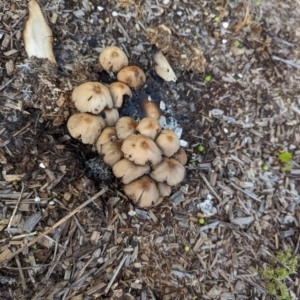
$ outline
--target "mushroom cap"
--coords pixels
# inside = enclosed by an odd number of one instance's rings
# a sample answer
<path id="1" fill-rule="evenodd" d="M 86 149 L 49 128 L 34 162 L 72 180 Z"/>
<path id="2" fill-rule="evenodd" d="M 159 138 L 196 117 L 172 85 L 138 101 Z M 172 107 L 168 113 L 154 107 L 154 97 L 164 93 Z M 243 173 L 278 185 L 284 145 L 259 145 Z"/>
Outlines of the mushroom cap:
<path id="1" fill-rule="evenodd" d="M 158 182 L 157 185 L 159 192 L 160 196 L 162 197 L 166 197 L 170 196 L 171 192 L 171 188 L 167 183 L 163 182 Z"/>
<path id="2" fill-rule="evenodd" d="M 157 146 L 154 141 L 147 137 L 142 135 L 130 134 L 124 141 L 121 149 L 124 154 L 124 157 L 138 165 L 145 165 L 149 161 L 152 165 L 156 165 L 160 163 L 162 159 L 161 152 Z"/>
<path id="3" fill-rule="evenodd" d="M 161 127 L 159 123 L 156 119 L 148 117 L 146 117 L 141 120 L 136 128 L 136 131 L 141 134 L 150 138 L 153 140 L 155 140 L 157 136 L 160 132 L 161 131 Z"/>
<path id="4" fill-rule="evenodd" d="M 67 123 L 67 127 L 69 132 L 72 137 L 76 139 L 80 139 L 82 143 L 87 144 L 94 144 L 100 135 L 102 130 L 105 126 L 105 122 L 101 116 L 97 116 L 86 113 L 76 113 L 69 118 Z"/>
<path id="5" fill-rule="evenodd" d="M 137 165 L 130 161 L 126 159 L 122 159 L 115 164 L 112 169 L 114 174 L 116 178 L 122 178 L 121 181 L 124 184 L 128 184 L 133 181 L 142 176 L 149 173 L 150 171 L 150 166 L 148 165 Z"/>
<path id="6" fill-rule="evenodd" d="M 177 135 L 171 130 L 166 130 L 163 130 L 158 137 L 157 136 L 156 143 L 157 145 L 165 156 L 170 157 L 179 150 L 180 146 L 180 141 Z"/>
<path id="7" fill-rule="evenodd" d="M 136 66 L 127 66 L 120 71 L 118 72 L 117 77 L 118 81 L 124 82 L 125 83 L 130 87 L 136 89 L 142 86 L 146 81 L 146 77 L 144 72 L 143 71 L 143 70 Z"/>
<path id="8" fill-rule="evenodd" d="M 154 180 L 158 182 L 162 182 L 166 181 L 167 185 L 173 186 L 178 184 L 183 181 L 184 178 L 186 173 L 185 167 L 179 162 L 177 160 L 170 158 L 164 158 L 162 162 L 156 166 L 154 166 L 154 170 L 150 173 L 150 175 Z"/>
<path id="9" fill-rule="evenodd" d="M 129 95 L 127 96 L 132 97 L 132 92 L 128 85 L 122 82 L 114 82 L 109 85 L 109 91 L 110 91 L 113 102 L 114 107 L 121 108 L 123 103 L 123 99 L 125 95 Z"/>
<path id="10" fill-rule="evenodd" d="M 149 176 L 145 175 L 140 178 L 134 181 L 129 184 L 124 186 L 124 191 L 127 196 L 136 204 L 140 207 L 144 208 L 149 207 L 153 205 L 158 201 L 159 197 L 159 193 L 157 187 L 155 183 Z"/>
<path id="11" fill-rule="evenodd" d="M 135 130 L 138 124 L 135 120 L 129 117 L 121 117 L 117 122 L 115 126 L 117 133 L 118 139 L 122 140 L 126 139 L 128 135 L 135 133 Z"/>
<path id="12" fill-rule="evenodd" d="M 114 127 L 108 127 L 104 128 L 97 140 L 95 145 L 97 150 L 100 155 L 101 153 L 101 149 L 102 145 L 103 145 L 109 142 L 115 141 L 117 138 L 117 136 L 116 131 Z"/>
<path id="13" fill-rule="evenodd" d="M 99 154 L 103 155 L 103 161 L 108 165 L 112 167 L 112 166 L 123 158 L 123 153 L 121 150 L 122 145 L 123 141 L 117 140 L 115 141 L 109 142 L 102 145 L 101 148 L 101 153 Z"/>
<path id="14" fill-rule="evenodd" d="M 114 46 L 109 46 L 111 47 L 107 47 L 100 53 L 99 60 L 100 65 L 107 71 L 118 72 L 123 68 L 127 66 L 128 66 L 128 59 L 124 51 L 118 47 Z"/>
<path id="15" fill-rule="evenodd" d="M 81 112 L 89 112 L 95 114 L 99 114 L 105 107 L 112 108 L 113 106 L 113 102 L 108 88 L 104 85 L 98 82 L 87 82 L 78 86 L 73 90 L 72 95 L 72 100 L 76 108 Z"/>
<path id="16" fill-rule="evenodd" d="M 119 113 L 117 109 L 115 108 L 107 108 L 103 110 L 101 114 L 106 124 L 106 126 L 110 127 L 115 126 L 116 123 L 119 119 Z"/>
<path id="17" fill-rule="evenodd" d="M 166 81 L 172 81 L 176 82 L 177 78 L 173 70 L 165 56 L 163 54 L 161 50 L 158 50 L 154 57 L 155 66 L 154 67 L 157 74 L 159 76 Z"/>
<path id="18" fill-rule="evenodd" d="M 155 119 L 159 119 L 159 118 L 162 114 L 161 110 L 159 107 L 158 103 L 157 103 L 153 101 L 149 101 L 148 98 L 144 98 L 146 99 L 141 100 L 140 104 L 140 108 L 142 112 L 142 114 L 146 117 L 150 117 Z"/>
<path id="19" fill-rule="evenodd" d="M 173 158 L 180 162 L 183 166 L 184 165 L 187 163 L 188 159 L 187 155 L 185 151 L 181 146 L 179 149 L 172 157 Z"/>

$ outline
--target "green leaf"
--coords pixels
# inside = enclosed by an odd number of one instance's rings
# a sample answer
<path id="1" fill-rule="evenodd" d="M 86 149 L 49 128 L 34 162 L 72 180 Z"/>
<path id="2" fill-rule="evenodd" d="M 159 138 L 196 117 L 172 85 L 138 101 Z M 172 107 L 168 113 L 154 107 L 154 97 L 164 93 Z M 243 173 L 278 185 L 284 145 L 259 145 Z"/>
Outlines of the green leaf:
<path id="1" fill-rule="evenodd" d="M 292 158 L 292 153 L 288 152 L 282 152 L 284 153 L 280 153 L 278 156 L 279 160 L 283 163 L 288 163 Z"/>

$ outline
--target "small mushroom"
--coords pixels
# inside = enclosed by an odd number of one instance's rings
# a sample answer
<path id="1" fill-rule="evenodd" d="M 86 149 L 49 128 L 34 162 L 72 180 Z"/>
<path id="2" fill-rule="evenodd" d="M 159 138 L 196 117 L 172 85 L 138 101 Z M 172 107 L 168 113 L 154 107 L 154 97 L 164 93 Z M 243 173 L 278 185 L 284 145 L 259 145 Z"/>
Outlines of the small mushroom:
<path id="1" fill-rule="evenodd" d="M 102 84 L 98 82 L 87 82 L 80 85 L 73 90 L 72 95 L 72 100 L 76 108 L 81 112 L 89 112 L 94 114 L 98 114 L 105 108 L 113 108 L 113 102 L 108 88 Z"/>
<path id="2" fill-rule="evenodd" d="M 112 166 L 123 158 L 123 153 L 121 150 L 122 144 L 123 142 L 119 140 L 117 140 L 115 141 L 109 142 L 102 145 L 101 148 L 101 153 L 99 154 L 103 155 L 103 161 L 108 165 L 112 167 L 114 167 Z"/>
<path id="3" fill-rule="evenodd" d="M 161 110 L 159 107 L 158 103 L 157 103 L 153 101 L 149 101 L 147 96 L 147 98 L 142 99 L 139 104 L 140 108 L 141 111 L 144 117 L 150 117 L 155 119 L 159 119 L 159 118 L 162 114 Z"/>
<path id="4" fill-rule="evenodd" d="M 150 175 L 154 180 L 158 182 L 162 182 L 166 181 L 167 185 L 174 186 L 178 184 L 183 181 L 186 172 L 185 168 L 181 163 L 174 159 L 170 158 L 164 158 L 162 162 L 156 166 L 154 166 L 154 170 L 150 173 Z"/>
<path id="5" fill-rule="evenodd" d="M 117 136 L 116 131 L 114 127 L 108 127 L 104 128 L 97 140 L 95 145 L 97 150 L 100 155 L 101 153 L 101 149 L 102 145 L 103 145 L 109 142 L 115 141 L 117 140 Z"/>
<path id="6" fill-rule="evenodd" d="M 172 81 L 176 82 L 177 78 L 173 70 L 165 56 L 163 54 L 161 50 L 160 50 L 155 54 L 154 59 L 155 65 L 154 67 L 157 74 L 159 76 L 166 81 Z"/>
<path id="7" fill-rule="evenodd" d="M 159 197 L 159 193 L 157 187 L 155 183 L 149 176 L 145 175 L 144 176 L 134 181 L 129 184 L 124 186 L 124 191 L 127 196 L 136 204 L 140 207 L 143 208 L 149 207 L 153 205 L 158 201 Z"/>
<path id="8" fill-rule="evenodd" d="M 117 109 L 115 108 L 110 108 L 112 109 L 107 108 L 102 111 L 101 115 L 103 118 L 106 124 L 106 126 L 110 127 L 115 126 L 116 123 L 119 119 L 119 113 Z"/>
<path id="9" fill-rule="evenodd" d="M 113 101 L 114 107 L 121 108 L 123 103 L 124 96 L 126 95 L 130 97 L 132 97 L 132 93 L 129 87 L 129 86 L 122 82 L 114 82 L 109 85 L 109 88 L 111 95 Z"/>
<path id="10" fill-rule="evenodd" d="M 149 161 L 152 165 L 156 165 L 160 163 L 162 159 L 161 152 L 157 146 L 154 141 L 147 137 L 142 135 L 130 134 L 124 141 L 121 149 L 124 154 L 124 157 L 138 165 L 145 165 Z"/>
<path id="11" fill-rule="evenodd" d="M 171 187 L 167 184 L 164 182 L 158 182 L 157 185 L 159 192 L 159 193 L 161 197 L 166 197 L 170 196 L 171 192 Z"/>
<path id="12" fill-rule="evenodd" d="M 97 116 L 85 113 L 76 113 L 70 117 L 67 123 L 67 127 L 69 132 L 72 137 L 76 139 L 80 139 L 82 143 L 87 144 L 94 144 L 100 135 L 102 130 L 105 126 L 105 122 L 101 116 Z"/>
<path id="13" fill-rule="evenodd" d="M 137 165 L 130 161 L 126 159 L 122 159 L 114 165 L 112 170 L 116 178 L 122 178 L 121 181 L 124 184 L 128 184 L 133 181 L 142 176 L 149 173 L 150 171 L 150 166 L 146 165 Z"/>
<path id="14" fill-rule="evenodd" d="M 141 120 L 136 128 L 136 132 L 137 132 L 150 138 L 153 140 L 155 140 L 157 136 L 160 132 L 161 131 L 161 127 L 159 123 L 156 119 L 147 117 Z"/>
<path id="15" fill-rule="evenodd" d="M 125 83 L 130 87 L 136 89 L 142 86 L 146 81 L 146 77 L 144 72 L 143 71 L 143 70 L 136 66 L 127 66 L 120 71 L 118 72 L 117 77 L 118 81 L 124 82 Z"/>
<path id="16" fill-rule="evenodd" d="M 172 157 L 173 158 L 180 162 L 183 166 L 184 165 L 186 164 L 188 159 L 187 156 L 186 152 L 185 151 L 181 146 L 179 149 Z"/>
<path id="17" fill-rule="evenodd" d="M 138 124 L 135 120 L 129 117 L 121 117 L 117 122 L 115 126 L 117 133 L 118 139 L 122 140 L 126 139 L 128 135 L 135 133 L 136 128 Z"/>
<path id="18" fill-rule="evenodd" d="M 120 47 L 113 46 L 109 46 L 111 47 L 107 47 L 100 53 L 99 60 L 100 65 L 107 71 L 115 72 L 119 72 L 124 67 L 128 66 L 128 59 L 124 51 L 119 48 Z"/>
<path id="19" fill-rule="evenodd" d="M 180 141 L 177 135 L 171 130 L 166 130 L 163 130 L 157 138 L 156 141 L 156 143 L 162 152 L 165 156 L 170 157 L 179 150 L 180 146 Z"/>

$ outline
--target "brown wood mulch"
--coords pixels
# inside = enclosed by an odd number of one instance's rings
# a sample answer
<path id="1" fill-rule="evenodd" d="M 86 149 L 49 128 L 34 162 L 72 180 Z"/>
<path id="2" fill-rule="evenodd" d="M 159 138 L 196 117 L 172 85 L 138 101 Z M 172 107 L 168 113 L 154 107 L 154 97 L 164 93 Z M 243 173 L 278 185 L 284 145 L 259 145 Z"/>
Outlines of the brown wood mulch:
<path id="1" fill-rule="evenodd" d="M 300 52 L 299 1 L 203 1 L 155 0 L 73 1 L 39 1 L 54 35 L 54 52 L 58 65 L 57 73 L 47 61 L 40 59 L 27 59 L 22 34 L 28 12 L 26 0 L 14 1 L 3 0 L 0 4 L 0 170 L 0 299 L 7 299 L 185 299 L 273 299 L 267 292 L 266 283 L 259 273 L 280 250 L 291 247 L 293 254 L 299 253 L 300 194 Z M 122 113 L 137 118 L 140 112 L 134 101 L 145 94 L 166 105 L 165 116 L 176 118 L 183 130 L 182 139 L 188 142 L 186 149 L 189 157 L 186 180 L 159 206 L 146 210 L 135 207 L 123 194 L 122 187 L 103 164 L 93 147 L 82 145 L 69 136 L 65 123 L 74 108 L 70 102 L 71 91 L 77 85 L 89 80 L 108 82 L 115 81 L 114 75 L 103 71 L 98 63 L 98 55 L 107 45 L 118 45 L 125 50 L 132 63 L 140 66 L 147 74 L 147 83 L 141 90 L 135 91 L 132 99 L 126 101 Z M 164 82 L 153 72 L 154 45 L 162 47 L 178 78 L 177 84 Z M 300 299 L 299 273 L 287 277 L 285 281 L 292 299 Z M 217 213 L 211 216 L 205 215 L 201 206 L 205 202 L 211 202 Z M 287 167 L 277 157 L 281 151 L 291 152 L 292 158 Z M 172 36 L 165 39 L 159 28 L 160 23 L 172 29 Z M 206 220 L 204 226 L 197 223 L 200 216 Z M 202 52 L 206 61 L 204 73 L 199 64 L 204 64 Z M 201 143 L 205 149 L 201 153 L 196 150 Z M 207 75 L 212 77 L 211 82 L 204 82 Z"/>

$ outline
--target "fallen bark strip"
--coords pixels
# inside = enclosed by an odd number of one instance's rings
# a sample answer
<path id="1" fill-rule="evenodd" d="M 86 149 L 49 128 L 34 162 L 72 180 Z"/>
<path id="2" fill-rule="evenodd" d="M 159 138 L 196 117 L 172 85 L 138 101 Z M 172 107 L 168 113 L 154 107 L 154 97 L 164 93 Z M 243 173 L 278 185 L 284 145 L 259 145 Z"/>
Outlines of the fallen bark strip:
<path id="1" fill-rule="evenodd" d="M 11 254 L 6 257 L 2 262 L 0 260 L 0 267 L 5 267 L 8 262 L 17 255 L 32 245 L 36 243 L 39 239 L 43 237 L 59 226 L 63 223 L 82 209 L 90 203 L 95 200 L 100 196 L 104 194 L 108 189 L 109 188 L 103 188 L 103 189 L 86 201 L 76 208 L 71 212 L 57 222 L 38 236 Z"/>

